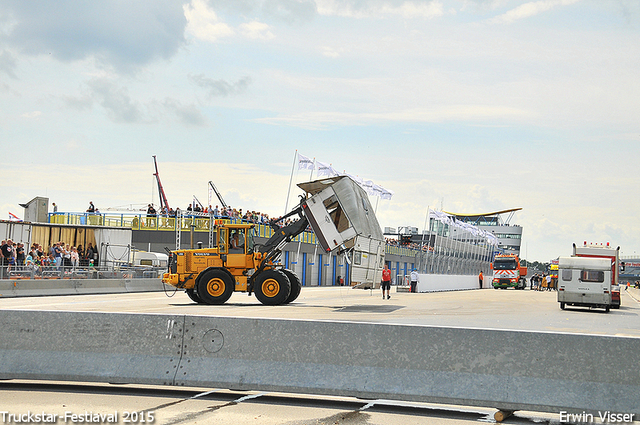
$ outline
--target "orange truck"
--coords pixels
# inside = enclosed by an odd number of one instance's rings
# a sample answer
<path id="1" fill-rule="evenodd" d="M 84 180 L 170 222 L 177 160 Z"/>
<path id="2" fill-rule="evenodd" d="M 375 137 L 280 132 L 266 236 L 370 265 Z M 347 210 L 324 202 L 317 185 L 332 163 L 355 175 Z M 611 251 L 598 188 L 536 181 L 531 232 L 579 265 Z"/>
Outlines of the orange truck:
<path id="1" fill-rule="evenodd" d="M 492 284 L 495 289 L 512 287 L 516 289 L 525 289 L 526 283 L 527 267 L 520 264 L 520 261 L 518 256 L 514 254 L 499 254 L 494 257 L 494 261 L 490 264 L 493 271 Z"/>

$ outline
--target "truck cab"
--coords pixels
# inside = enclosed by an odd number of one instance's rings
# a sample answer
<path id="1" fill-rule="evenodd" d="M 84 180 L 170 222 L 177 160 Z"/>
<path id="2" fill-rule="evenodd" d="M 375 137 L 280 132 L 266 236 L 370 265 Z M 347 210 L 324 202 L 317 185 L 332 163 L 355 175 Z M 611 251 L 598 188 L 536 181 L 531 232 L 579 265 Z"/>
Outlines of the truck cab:
<path id="1" fill-rule="evenodd" d="M 495 289 L 513 287 L 517 289 L 524 289 L 526 286 L 526 282 L 525 277 L 527 273 L 527 267 L 521 265 L 518 256 L 514 254 L 500 254 L 496 256 L 491 264 L 491 269 L 493 270 L 492 285 Z"/>
<path id="2" fill-rule="evenodd" d="M 605 258 L 560 257 L 558 267 L 558 290 L 557 295 L 560 308 L 564 310 L 566 305 L 586 307 L 603 308 L 608 313 L 612 305 L 611 264 L 610 260 Z"/>

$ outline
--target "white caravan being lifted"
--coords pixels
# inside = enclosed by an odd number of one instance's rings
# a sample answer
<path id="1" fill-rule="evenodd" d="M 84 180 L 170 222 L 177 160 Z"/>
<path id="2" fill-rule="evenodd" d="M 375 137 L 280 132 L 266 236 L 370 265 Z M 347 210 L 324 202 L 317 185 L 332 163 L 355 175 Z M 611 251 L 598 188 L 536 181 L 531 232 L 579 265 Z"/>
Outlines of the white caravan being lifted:
<path id="1" fill-rule="evenodd" d="M 560 308 L 564 310 L 566 305 L 587 307 L 602 308 L 609 312 L 612 304 L 611 289 L 611 261 L 607 258 L 565 257 L 560 257 L 558 267 L 558 290 L 557 294 Z"/>

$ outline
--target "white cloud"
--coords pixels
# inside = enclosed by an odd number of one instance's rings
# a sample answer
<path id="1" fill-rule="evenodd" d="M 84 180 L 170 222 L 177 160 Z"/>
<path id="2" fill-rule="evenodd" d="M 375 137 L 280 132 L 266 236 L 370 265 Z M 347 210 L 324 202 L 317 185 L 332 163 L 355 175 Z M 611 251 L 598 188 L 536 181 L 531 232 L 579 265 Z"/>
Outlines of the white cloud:
<path id="1" fill-rule="evenodd" d="M 432 18 L 444 15 L 444 9 L 442 3 L 437 0 L 433 0 L 428 2 L 408 1 L 403 1 L 399 3 L 391 1 L 373 1 L 369 2 L 349 1 L 327 0 L 318 0 L 317 5 L 319 14 L 327 16 L 337 16 L 353 18 L 383 18 L 391 15 L 399 16 L 407 19 L 414 18 Z"/>
<path id="2" fill-rule="evenodd" d="M 540 1 L 529 2 L 521 5 L 503 14 L 489 20 L 490 23 L 501 23 L 508 24 L 518 20 L 531 17 L 550 10 L 560 6 L 567 6 L 578 2 L 582 0 L 538 0 Z"/>
<path id="3" fill-rule="evenodd" d="M 21 116 L 25 118 L 30 118 L 28 119 L 36 118 L 36 119 L 42 114 L 41 111 L 33 111 L 31 112 L 22 114 Z"/>
<path id="4" fill-rule="evenodd" d="M 531 117 L 531 112 L 511 107 L 484 105 L 451 105 L 434 108 L 422 108 L 398 110 L 385 112 L 365 112 L 361 113 L 325 111 L 286 114 L 286 113 L 273 117 L 255 119 L 253 121 L 276 125 L 286 125 L 310 129 L 321 129 L 333 126 L 350 126 L 379 125 L 391 123 L 437 123 L 449 121 L 484 122 L 494 120 L 517 120 Z"/>
<path id="5" fill-rule="evenodd" d="M 270 30 L 271 27 L 267 24 L 256 21 L 251 22 L 242 24 L 238 27 L 241 34 L 247 38 L 252 39 L 263 40 L 267 40 L 275 38 L 275 36 Z"/>
<path id="6" fill-rule="evenodd" d="M 185 43 L 184 32 L 186 21 L 181 3 L 173 1 L 127 2 L 116 0 L 104 0 L 97 2 L 79 2 L 71 0 L 63 0 L 52 2 L 26 2 L 19 0 L 3 0 L 0 21 L 0 33 L 4 33 L 1 40 L 13 51 L 34 56 L 50 56 L 63 62 L 73 62 L 88 59 L 108 68 L 112 67 L 128 74 L 159 59 L 171 59 Z"/>
<path id="7" fill-rule="evenodd" d="M 208 8 L 205 0 L 193 0 L 190 4 L 183 6 L 185 16 L 188 22 L 187 31 L 197 38 L 204 41 L 215 42 L 220 38 L 232 36 L 235 31 L 227 24 L 219 21 L 216 12 Z"/>
<path id="8" fill-rule="evenodd" d="M 326 46 L 322 46 L 321 49 L 322 55 L 327 57 L 334 58 L 340 57 L 344 52 L 346 50 L 340 48 L 336 49 L 332 47 Z"/>

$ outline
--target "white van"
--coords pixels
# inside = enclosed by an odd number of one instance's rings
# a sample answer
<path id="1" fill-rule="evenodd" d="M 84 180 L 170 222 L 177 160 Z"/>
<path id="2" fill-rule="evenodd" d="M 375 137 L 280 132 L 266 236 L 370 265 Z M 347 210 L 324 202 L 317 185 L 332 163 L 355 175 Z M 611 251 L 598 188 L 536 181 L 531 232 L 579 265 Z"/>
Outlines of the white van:
<path id="1" fill-rule="evenodd" d="M 565 257 L 560 257 L 558 265 L 558 301 L 563 311 L 566 305 L 602 308 L 609 312 L 612 304 L 611 291 L 611 260 L 607 258 Z"/>

